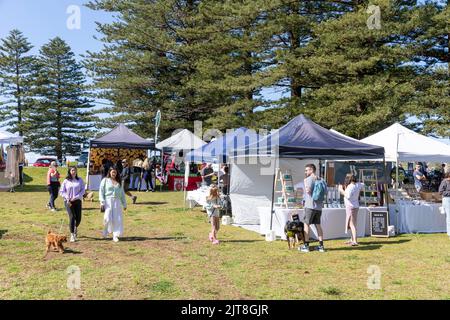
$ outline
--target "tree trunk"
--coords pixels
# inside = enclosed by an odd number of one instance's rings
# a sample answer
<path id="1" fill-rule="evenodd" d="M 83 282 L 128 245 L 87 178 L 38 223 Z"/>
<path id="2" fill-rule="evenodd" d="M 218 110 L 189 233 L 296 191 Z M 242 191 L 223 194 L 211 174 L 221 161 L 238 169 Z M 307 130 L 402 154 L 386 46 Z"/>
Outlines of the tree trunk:
<path id="1" fill-rule="evenodd" d="M 20 136 L 23 136 L 22 117 L 22 108 L 21 93 L 21 89 L 19 81 L 20 72 L 18 60 L 16 60 L 16 80 L 17 108 L 17 128 Z"/>

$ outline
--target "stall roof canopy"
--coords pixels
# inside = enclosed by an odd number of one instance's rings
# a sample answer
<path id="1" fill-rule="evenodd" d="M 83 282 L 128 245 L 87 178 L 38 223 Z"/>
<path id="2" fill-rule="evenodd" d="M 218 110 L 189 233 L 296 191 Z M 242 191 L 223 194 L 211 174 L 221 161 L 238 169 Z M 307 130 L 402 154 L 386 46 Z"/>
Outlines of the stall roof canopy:
<path id="1" fill-rule="evenodd" d="M 174 150 L 192 150 L 201 147 L 206 143 L 187 129 L 184 129 L 176 134 L 156 144 L 157 149 Z"/>
<path id="2" fill-rule="evenodd" d="M 145 139 L 136 134 L 124 125 L 120 123 L 117 127 L 108 133 L 101 137 L 90 141 L 90 146 L 94 148 L 113 148 L 136 149 L 154 149 L 155 147 L 154 141 Z"/>
<path id="3" fill-rule="evenodd" d="M 4 131 L 0 131 L 0 144 L 8 144 L 23 143 L 23 137 L 17 135 Z"/>
<path id="4" fill-rule="evenodd" d="M 376 159 L 383 158 L 384 154 L 384 147 L 367 144 L 331 131 L 320 126 L 303 115 L 299 115 L 278 130 L 248 147 L 248 155 L 253 156 L 274 156 L 278 154 L 280 158 L 318 159 L 326 159 L 333 160 L 344 159 Z"/>
<path id="5" fill-rule="evenodd" d="M 385 148 L 386 156 L 386 161 L 391 161 L 395 162 L 397 159 L 397 136 L 398 138 L 398 157 L 399 161 L 425 161 L 446 162 L 450 162 L 450 146 L 426 136 L 417 133 L 397 123 L 395 123 L 389 127 L 360 141 L 367 143 L 379 144 Z"/>
<path id="6" fill-rule="evenodd" d="M 237 149 L 242 149 L 258 141 L 258 134 L 253 130 L 242 127 L 237 129 L 228 131 L 222 136 L 217 137 L 217 139 L 207 144 L 188 153 L 185 157 L 185 161 L 196 162 L 219 163 L 228 163 L 228 155 L 237 156 Z"/>

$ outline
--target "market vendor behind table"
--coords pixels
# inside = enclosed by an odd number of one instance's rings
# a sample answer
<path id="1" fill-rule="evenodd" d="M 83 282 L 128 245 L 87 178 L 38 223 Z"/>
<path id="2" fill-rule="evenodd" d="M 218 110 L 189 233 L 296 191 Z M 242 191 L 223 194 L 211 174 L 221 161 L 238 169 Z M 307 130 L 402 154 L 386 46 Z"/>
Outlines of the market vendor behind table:
<path id="1" fill-rule="evenodd" d="M 450 236 L 450 171 L 448 171 L 444 174 L 444 178 L 441 183 L 439 188 L 439 192 L 442 196 L 442 206 L 446 215 L 447 233 L 448 236 Z"/>
<path id="2" fill-rule="evenodd" d="M 211 163 L 209 163 L 201 170 L 201 174 L 204 184 L 205 182 L 207 186 L 211 185 L 212 181 L 212 177 L 215 175 L 214 170 Z"/>
<path id="3" fill-rule="evenodd" d="M 415 171 L 413 173 L 414 179 L 414 183 L 416 188 L 418 192 L 420 192 L 422 188 L 422 181 L 425 181 L 426 179 L 425 175 L 423 174 L 421 170 L 422 166 L 419 164 L 417 164 L 416 167 Z"/>

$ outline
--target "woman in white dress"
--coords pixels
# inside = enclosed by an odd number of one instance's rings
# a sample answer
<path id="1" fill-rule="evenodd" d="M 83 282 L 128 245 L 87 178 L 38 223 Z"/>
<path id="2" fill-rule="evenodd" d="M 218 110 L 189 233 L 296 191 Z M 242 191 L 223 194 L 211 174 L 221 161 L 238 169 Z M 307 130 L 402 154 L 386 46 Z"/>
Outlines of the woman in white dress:
<path id="1" fill-rule="evenodd" d="M 111 168 L 105 178 L 101 181 L 99 195 L 100 202 L 102 207 L 102 211 L 104 211 L 104 224 L 103 237 L 107 237 L 111 232 L 113 235 L 113 241 L 118 242 L 123 233 L 123 217 L 122 212 L 127 208 L 126 204 L 125 193 L 120 180 L 117 170 L 115 168 Z"/>

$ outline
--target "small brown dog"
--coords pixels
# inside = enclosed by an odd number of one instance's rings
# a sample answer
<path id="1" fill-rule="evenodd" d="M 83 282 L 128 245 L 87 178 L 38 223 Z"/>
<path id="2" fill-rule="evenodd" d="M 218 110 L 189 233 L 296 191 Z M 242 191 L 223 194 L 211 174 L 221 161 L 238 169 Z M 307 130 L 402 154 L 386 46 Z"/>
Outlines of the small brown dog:
<path id="1" fill-rule="evenodd" d="M 53 233 L 50 229 L 46 236 L 45 242 L 46 242 L 46 256 L 53 245 L 54 251 L 59 251 L 60 253 L 64 253 L 64 248 L 62 242 L 67 242 L 67 238 L 65 235 L 61 235 Z"/>
<path id="2" fill-rule="evenodd" d="M 84 199 L 84 200 L 93 202 L 94 200 L 94 192 L 86 192 L 83 197 Z"/>

